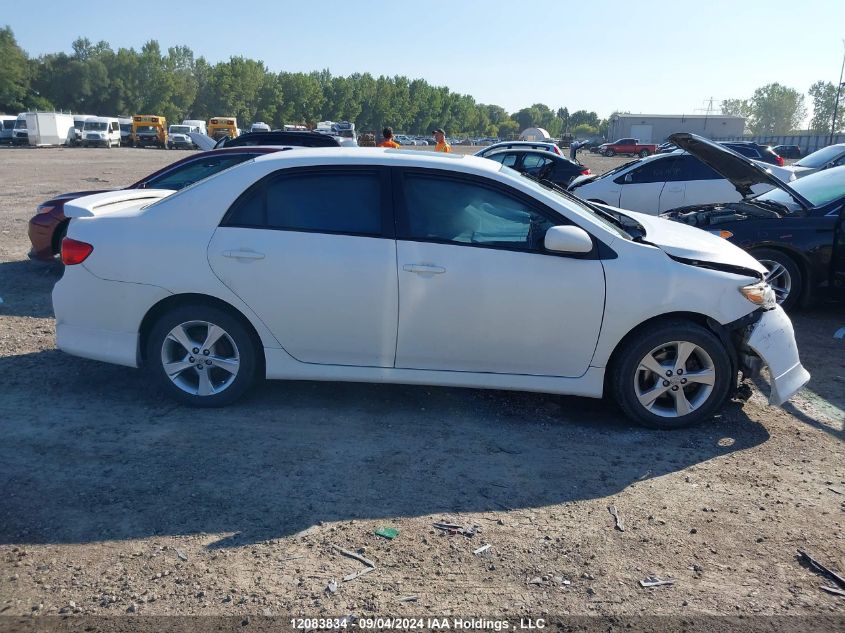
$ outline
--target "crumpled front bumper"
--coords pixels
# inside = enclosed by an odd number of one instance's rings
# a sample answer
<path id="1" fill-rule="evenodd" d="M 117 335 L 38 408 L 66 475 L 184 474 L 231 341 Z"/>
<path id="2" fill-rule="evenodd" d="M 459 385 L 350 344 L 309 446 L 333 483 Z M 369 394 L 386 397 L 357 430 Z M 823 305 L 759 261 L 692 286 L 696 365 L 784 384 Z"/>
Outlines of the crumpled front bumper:
<path id="1" fill-rule="evenodd" d="M 800 362 L 793 326 L 789 318 L 779 305 L 773 309 L 765 311 L 757 322 L 751 326 L 743 343 L 755 353 L 769 369 L 771 380 L 770 404 L 782 405 L 809 381 L 810 375 Z"/>

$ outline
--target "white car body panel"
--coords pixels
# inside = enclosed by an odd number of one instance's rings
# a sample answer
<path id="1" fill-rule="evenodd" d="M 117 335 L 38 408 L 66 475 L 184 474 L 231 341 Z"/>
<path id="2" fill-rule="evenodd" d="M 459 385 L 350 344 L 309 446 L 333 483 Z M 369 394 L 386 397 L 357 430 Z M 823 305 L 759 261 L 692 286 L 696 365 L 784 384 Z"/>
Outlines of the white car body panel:
<path id="1" fill-rule="evenodd" d="M 302 362 L 328 364 L 393 367 L 396 348 L 396 318 L 398 307 L 395 241 L 381 238 L 231 227 L 221 227 L 216 230 L 208 248 L 208 261 L 217 276 L 264 320 L 267 326 L 290 355 Z"/>
<path id="2" fill-rule="evenodd" d="M 629 240 L 585 209 L 488 160 L 455 155 L 360 148 L 328 148 L 267 154 L 224 171 L 176 193 L 144 190 L 110 192 L 75 200 L 67 236 L 93 244 L 94 250 L 82 265 L 70 266 L 53 291 L 59 347 L 69 353 L 130 366 L 138 366 L 140 323 L 150 308 L 174 295 L 202 294 L 234 307 L 255 329 L 263 347 L 267 378 L 376 381 L 513 389 L 601 397 L 605 368 L 615 347 L 633 328 L 650 318 L 678 311 L 693 312 L 725 325 L 756 310 L 737 288 L 756 281 L 761 266 L 740 249 L 706 232 L 662 219 L 630 214 L 647 228 L 645 243 Z M 226 210 L 249 185 L 279 169 L 319 165 L 376 165 L 439 169 L 487 178 L 527 193 L 610 247 L 617 256 L 601 260 L 377 238 L 361 238 L 360 245 L 344 236 L 284 231 L 262 238 L 263 229 L 217 229 Z M 673 261 L 666 253 L 750 269 L 747 274 L 715 270 Z M 779 398 L 788 397 L 798 373 L 760 344 L 779 373 L 787 372 L 791 383 L 778 383 Z M 264 251 L 266 258 L 240 263 L 237 257 L 216 258 L 226 250 Z M 405 265 L 440 265 L 446 272 L 428 277 L 404 270 Z M 790 339 L 792 330 L 773 328 L 767 340 Z M 308 308 L 298 314 L 286 297 Z M 391 342 L 398 354 L 392 362 Z M 335 280 L 339 264 L 345 271 Z"/>
<path id="3" fill-rule="evenodd" d="M 427 369 L 578 377 L 584 374 L 591 360 L 600 328 L 600 318 L 604 308 L 604 275 L 600 261 L 449 244 L 398 241 L 399 294 L 400 302 L 396 368 Z"/>

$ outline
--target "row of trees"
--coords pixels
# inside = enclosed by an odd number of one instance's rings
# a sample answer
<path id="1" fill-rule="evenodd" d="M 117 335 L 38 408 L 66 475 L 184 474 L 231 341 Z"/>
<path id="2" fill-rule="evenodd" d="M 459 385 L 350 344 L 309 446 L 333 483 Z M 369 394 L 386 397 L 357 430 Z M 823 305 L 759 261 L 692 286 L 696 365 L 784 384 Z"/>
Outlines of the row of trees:
<path id="1" fill-rule="evenodd" d="M 314 124 L 323 119 L 354 121 L 360 130 L 375 130 L 389 124 L 397 130 L 422 135 L 439 126 L 451 133 L 506 137 L 530 126 L 545 126 L 554 137 L 577 125 L 588 125 L 597 132 L 600 122 L 595 112 L 578 111 L 571 114 L 566 107 L 555 110 L 538 103 L 511 115 L 501 106 L 476 103 L 473 97 L 403 76 L 389 77 L 358 73 L 346 77 L 333 75 L 327 70 L 312 73 L 270 72 L 262 62 L 237 56 L 213 65 L 184 46 L 169 47 L 165 53 L 154 39 L 138 50 L 122 48 L 115 51 L 104 41 L 94 44 L 84 37 L 73 42 L 72 53 L 50 53 L 31 60 L 18 45 L 9 26 L 0 32 L 0 111 L 16 112 L 28 109 L 62 109 L 77 112 L 110 114 L 156 113 L 176 122 L 185 118 L 205 119 L 217 115 L 235 115 L 241 122 L 264 121 L 277 128 L 286 123 Z"/>
<path id="2" fill-rule="evenodd" d="M 806 131 L 822 134 L 831 133 L 832 119 L 837 96 L 836 86 L 832 82 L 817 81 L 810 87 L 808 92 L 812 102 L 812 115 L 808 128 L 802 128 L 807 112 L 804 95 L 797 90 L 778 83 L 773 83 L 757 88 L 749 99 L 729 99 L 722 101 L 721 107 L 723 114 L 736 115 L 746 117 L 747 121 L 746 126 L 754 135 L 768 135 L 785 134 Z M 842 118 L 837 116 L 837 132 L 845 129 Z M 845 93 L 840 95 L 839 108 L 840 115 L 845 104 Z"/>

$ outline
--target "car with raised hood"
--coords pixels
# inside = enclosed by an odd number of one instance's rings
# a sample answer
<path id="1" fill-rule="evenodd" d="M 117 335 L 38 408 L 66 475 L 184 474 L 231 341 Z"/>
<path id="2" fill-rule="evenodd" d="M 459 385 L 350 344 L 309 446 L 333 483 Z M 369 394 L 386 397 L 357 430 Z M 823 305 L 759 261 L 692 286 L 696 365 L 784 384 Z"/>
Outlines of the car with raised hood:
<path id="1" fill-rule="evenodd" d="M 476 156 L 485 157 L 492 153 L 504 150 L 515 149 L 531 149 L 551 152 L 558 155 L 563 155 L 560 148 L 554 142 L 548 141 L 499 141 L 486 146 L 474 154 Z"/>
<path id="2" fill-rule="evenodd" d="M 812 174 L 825 169 L 829 169 L 834 167 L 845 166 L 845 144 L 836 144 L 825 147 L 805 156 L 788 167 L 799 178 Z"/>
<path id="3" fill-rule="evenodd" d="M 193 155 L 167 166 L 126 187 L 128 189 L 163 188 L 171 190 L 178 190 L 212 174 L 261 154 L 281 150 L 280 148 L 249 148 L 207 152 Z M 65 204 L 82 197 L 103 192 L 105 190 L 91 190 L 65 193 L 47 200 L 38 206 L 35 214 L 28 222 L 28 234 L 31 244 L 29 255 L 30 259 L 49 262 L 54 261 L 60 250 L 61 242 L 66 232 L 69 219 L 64 213 Z"/>
<path id="4" fill-rule="evenodd" d="M 692 134 L 675 134 L 672 138 L 683 148 L 731 180 L 743 196 L 742 202 L 682 207 L 663 216 L 708 231 L 745 249 L 767 268 L 766 279 L 776 293 L 778 302 L 787 310 L 821 293 L 842 294 L 845 284 L 845 166 L 830 168 L 787 184 L 773 177 L 753 162 L 729 152 L 717 144 Z M 761 183 L 771 184 L 774 188 L 760 195 L 751 195 L 752 187 Z"/>
<path id="5" fill-rule="evenodd" d="M 740 201 L 743 197 L 732 182 L 697 158 L 681 150 L 670 153 L 662 153 L 625 163 L 600 175 L 580 176 L 573 180 L 569 188 L 571 192 L 585 200 L 655 215 L 678 207 L 696 204 Z M 783 179 L 795 178 L 789 170 L 761 163 L 771 173 Z M 774 186 L 766 182 L 755 185 L 754 193 L 762 193 Z"/>
<path id="6" fill-rule="evenodd" d="M 262 155 L 177 192 L 150 189 L 112 192 L 76 199 L 64 208 L 71 221 L 61 252 L 66 271 L 53 290 L 58 347 L 70 354 L 130 367 L 144 367 L 156 388 L 182 402 L 201 407 L 230 405 L 260 378 L 399 383 L 521 390 L 598 397 L 609 392 L 631 418 L 650 427 L 675 428 L 712 418 L 737 384 L 738 372 L 769 366 L 772 404 L 782 404 L 810 378 L 800 362 L 791 323 L 762 277 L 766 269 L 743 250 L 707 232 L 644 214 L 616 211 L 581 201 L 565 191 L 488 160 L 469 156 L 363 148 L 319 148 Z"/>

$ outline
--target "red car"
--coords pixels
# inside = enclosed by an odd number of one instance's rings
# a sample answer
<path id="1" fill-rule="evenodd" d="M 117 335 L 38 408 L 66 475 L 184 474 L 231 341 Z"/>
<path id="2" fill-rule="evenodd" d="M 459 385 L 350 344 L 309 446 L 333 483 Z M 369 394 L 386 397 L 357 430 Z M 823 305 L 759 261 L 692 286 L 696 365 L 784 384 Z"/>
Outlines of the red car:
<path id="1" fill-rule="evenodd" d="M 223 148 L 191 155 L 151 174 L 126 188 L 127 189 L 152 188 L 178 190 L 230 167 L 264 154 L 289 149 L 285 147 L 252 147 Z M 62 240 L 66 233 L 69 220 L 64 214 L 64 204 L 81 197 L 102 192 L 104 190 L 94 190 L 61 194 L 39 205 L 36 215 L 29 220 L 28 233 L 32 246 L 29 256 L 33 260 L 52 261 L 59 252 Z"/>

